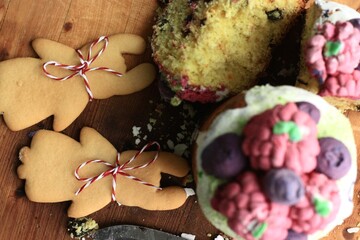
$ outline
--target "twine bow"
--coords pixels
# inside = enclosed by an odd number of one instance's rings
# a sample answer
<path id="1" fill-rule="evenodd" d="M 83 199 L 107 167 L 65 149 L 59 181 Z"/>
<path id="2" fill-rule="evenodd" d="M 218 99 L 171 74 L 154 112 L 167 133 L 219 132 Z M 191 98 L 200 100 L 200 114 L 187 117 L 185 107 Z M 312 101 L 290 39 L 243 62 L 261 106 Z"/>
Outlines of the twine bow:
<path id="1" fill-rule="evenodd" d="M 117 174 L 118 174 L 138 182 L 144 185 L 152 187 L 161 190 L 161 188 L 138 178 L 129 174 L 126 171 L 137 169 L 144 168 L 155 162 L 158 157 L 160 149 L 159 143 L 155 142 L 151 142 L 146 145 L 131 158 L 123 164 L 120 163 L 120 153 L 118 153 L 115 165 L 109 163 L 103 160 L 95 159 L 97 160 L 92 160 L 85 162 L 78 166 L 75 172 L 75 176 L 77 180 L 87 182 L 76 191 L 75 195 L 77 195 L 92 184 L 97 181 L 110 175 L 112 175 L 112 193 L 111 195 L 112 201 L 116 201 L 120 206 L 120 204 L 116 199 L 116 178 Z M 88 178 L 83 178 L 79 176 L 80 169 L 92 163 L 99 163 L 109 167 L 110 169 L 101 173 L 96 176 Z M 153 159 L 142 165 L 132 166 L 134 167 L 128 167 L 129 164 L 135 160 L 141 154 L 146 150 L 156 144 L 157 150 L 156 154 Z"/>
<path id="2" fill-rule="evenodd" d="M 60 81 L 64 81 L 69 79 L 78 75 L 84 79 L 85 89 L 89 96 L 89 101 L 92 101 L 94 98 L 92 91 L 91 92 L 89 81 L 86 75 L 87 71 L 88 72 L 99 70 L 108 72 L 113 74 L 119 77 L 121 77 L 123 74 L 109 68 L 105 67 L 98 67 L 90 68 L 90 65 L 105 51 L 107 47 L 109 42 L 108 37 L 102 36 L 95 41 L 91 43 L 86 60 L 84 57 L 80 49 L 77 49 L 76 51 L 80 59 L 80 64 L 76 65 L 68 65 L 56 62 L 57 61 L 49 61 L 43 64 L 43 70 L 46 76 L 54 80 Z M 63 77 L 58 77 L 51 74 L 47 69 L 48 66 L 54 66 L 59 68 L 68 70 L 73 72 L 73 73 Z M 92 58 L 92 49 L 98 44 L 104 40 L 104 45 L 96 55 Z"/>

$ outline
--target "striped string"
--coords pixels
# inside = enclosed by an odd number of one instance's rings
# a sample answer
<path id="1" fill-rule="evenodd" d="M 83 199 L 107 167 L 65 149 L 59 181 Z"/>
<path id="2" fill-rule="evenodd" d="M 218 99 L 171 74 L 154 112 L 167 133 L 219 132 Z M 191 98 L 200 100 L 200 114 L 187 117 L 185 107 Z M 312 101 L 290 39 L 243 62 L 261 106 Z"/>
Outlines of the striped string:
<path id="1" fill-rule="evenodd" d="M 69 79 L 78 75 L 84 79 L 85 89 L 89 96 L 89 101 L 92 101 L 94 98 L 93 94 L 91 90 L 89 81 L 86 75 L 87 72 L 95 71 L 98 70 L 105 71 L 120 77 L 123 74 L 106 67 L 98 67 L 90 68 L 90 65 L 105 51 L 107 47 L 109 42 L 108 37 L 102 36 L 95 41 L 91 43 L 86 60 L 81 52 L 78 48 L 76 51 L 80 59 L 80 64 L 76 65 L 68 65 L 59 63 L 55 61 L 49 61 L 43 64 L 43 70 L 46 76 L 54 80 L 60 81 L 64 81 Z M 58 77 L 51 74 L 47 69 L 48 66 L 53 66 L 71 71 L 74 72 L 64 77 Z M 96 55 L 92 58 L 92 49 L 98 44 L 104 40 L 104 45 Z"/>
<path id="2" fill-rule="evenodd" d="M 120 206 L 120 204 L 116 199 L 116 185 L 117 187 L 116 179 L 116 175 L 118 174 L 138 182 L 144 185 L 155 188 L 161 190 L 161 188 L 138 178 L 129 174 L 130 173 L 125 172 L 136 169 L 144 168 L 155 162 L 158 157 L 160 149 L 159 143 L 155 142 L 151 142 L 146 145 L 131 158 L 123 164 L 120 163 L 120 153 L 117 153 L 117 157 L 115 165 L 99 159 L 87 161 L 78 166 L 74 173 L 77 180 L 87 182 L 76 191 L 75 195 L 77 195 L 93 183 L 110 175 L 112 175 L 112 187 L 111 200 L 117 202 Z M 103 172 L 96 176 L 88 178 L 84 178 L 80 177 L 79 172 L 83 167 L 93 163 L 103 164 L 111 169 Z M 128 166 L 131 162 L 135 161 L 137 157 L 150 147 L 156 144 L 157 151 L 153 159 L 142 165 L 140 165 L 129 167 Z"/>

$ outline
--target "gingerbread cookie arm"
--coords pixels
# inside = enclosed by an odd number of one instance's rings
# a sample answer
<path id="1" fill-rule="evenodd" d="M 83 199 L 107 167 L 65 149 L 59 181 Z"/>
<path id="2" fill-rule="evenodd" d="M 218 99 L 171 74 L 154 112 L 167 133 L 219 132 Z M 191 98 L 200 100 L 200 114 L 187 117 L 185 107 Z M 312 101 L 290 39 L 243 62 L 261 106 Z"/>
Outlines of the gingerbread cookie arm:
<path id="1" fill-rule="evenodd" d="M 176 186 L 166 187 L 160 190 L 152 186 L 158 187 L 160 185 L 161 173 L 166 173 L 183 178 L 190 170 L 186 160 L 174 154 L 165 152 L 160 152 L 157 159 L 151 164 L 144 168 L 127 171 L 127 173 L 140 179 L 144 182 L 154 185 L 150 186 L 147 185 L 122 176 L 117 176 L 118 185 L 116 191 L 116 197 L 120 203 L 129 206 L 137 206 L 149 210 L 170 210 L 180 207 L 187 200 L 187 194 L 184 188 Z M 157 152 L 144 152 L 134 160 L 134 165 L 130 165 L 129 167 L 138 165 L 137 166 L 145 164 L 153 159 Z M 123 158 L 122 162 L 123 162 L 129 159 L 137 153 L 136 151 L 126 151 L 122 153 Z M 137 189 L 137 191 L 133 191 L 133 189 Z"/>
<path id="2" fill-rule="evenodd" d="M 102 99 L 117 95 L 124 95 L 133 93 L 139 91 L 148 86 L 154 81 L 156 75 L 156 71 L 153 65 L 148 63 L 144 63 L 137 66 L 127 72 L 125 61 L 122 55 L 123 53 L 140 54 L 144 52 L 146 45 L 145 41 L 140 36 L 128 34 L 119 34 L 108 37 L 109 42 L 106 49 L 98 59 L 92 63 L 91 67 L 101 67 L 105 66 L 123 74 L 124 75 L 120 77 L 110 73 L 105 73 L 101 71 L 95 71 L 87 73 L 89 77 L 92 90 L 96 99 Z M 104 43 L 97 43 L 93 48 L 93 54 L 99 52 L 104 45 Z M 89 44 L 80 49 L 84 54 L 88 54 Z"/>
<path id="3" fill-rule="evenodd" d="M 175 209 L 183 205 L 187 198 L 187 194 L 184 188 L 173 186 L 166 187 L 161 190 L 157 190 L 150 187 L 133 182 L 129 182 L 132 180 L 126 180 L 122 179 L 120 184 L 118 188 L 123 188 L 117 190 L 117 198 L 120 203 L 127 206 L 135 206 L 140 207 L 147 210 L 170 210 Z M 137 189 L 135 191 L 131 189 Z"/>
<path id="4" fill-rule="evenodd" d="M 115 49 L 121 53 L 132 54 L 143 54 L 146 48 L 146 44 L 145 40 L 141 37 L 137 35 L 129 34 L 117 34 L 109 37 L 109 40 L 112 41 L 116 42 L 121 43 L 121 44 L 116 45 L 117 49 Z"/>
<path id="5" fill-rule="evenodd" d="M 137 66 L 126 73 L 117 83 L 114 87 L 114 91 L 116 92 L 116 95 L 121 95 L 130 94 L 141 90 L 145 88 L 151 84 L 155 78 L 156 73 L 155 69 L 153 65 L 148 63 L 144 63 Z"/>
<path id="6" fill-rule="evenodd" d="M 161 169 L 163 169 L 162 173 L 166 173 L 177 177 L 184 177 L 190 172 L 190 168 L 186 160 L 179 156 L 175 154 L 167 152 L 161 152 L 157 160 L 159 165 L 160 163 L 161 165 Z"/>
<path id="7" fill-rule="evenodd" d="M 124 95 L 134 93 L 139 91 L 145 88 L 151 84 L 155 78 L 156 74 L 155 68 L 152 64 L 144 63 L 139 65 L 127 72 L 121 77 L 110 76 L 96 77 L 95 75 L 100 74 L 97 72 L 92 72 L 88 74 L 92 79 L 91 83 L 93 94 L 96 99 L 103 99 L 108 98 L 115 95 Z"/>

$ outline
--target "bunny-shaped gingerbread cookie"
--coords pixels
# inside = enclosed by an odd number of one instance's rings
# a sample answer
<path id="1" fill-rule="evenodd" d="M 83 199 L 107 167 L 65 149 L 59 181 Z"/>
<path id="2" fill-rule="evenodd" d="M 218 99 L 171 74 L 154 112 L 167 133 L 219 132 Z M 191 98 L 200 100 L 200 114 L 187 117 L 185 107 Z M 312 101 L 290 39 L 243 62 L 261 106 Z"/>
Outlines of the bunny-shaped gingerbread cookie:
<path id="1" fill-rule="evenodd" d="M 53 127 L 55 131 L 61 131 L 71 124 L 81 113 L 92 98 L 103 99 L 116 95 L 130 94 L 139 91 L 151 84 L 155 77 L 155 70 L 152 64 L 146 63 L 141 64 L 127 72 L 125 62 L 122 56 L 123 53 L 140 54 L 146 49 L 145 41 L 139 36 L 128 34 L 118 34 L 108 37 L 102 37 L 80 49 L 80 54 L 72 48 L 50 40 L 42 39 L 37 39 L 32 42 L 32 46 L 40 58 L 17 58 L 0 62 L 0 110 L 8 127 L 14 131 L 20 130 L 29 127 L 50 116 L 54 115 Z M 56 78 L 63 81 L 57 81 L 52 78 Z"/>
<path id="2" fill-rule="evenodd" d="M 108 141 L 92 128 L 84 127 L 80 133 L 80 143 L 63 134 L 46 130 L 40 130 L 34 136 L 30 147 L 25 147 L 20 150 L 20 158 L 23 164 L 18 167 L 18 176 L 22 179 L 26 179 L 25 190 L 29 199 L 36 202 L 57 202 L 73 200 L 68 212 L 68 216 L 76 218 L 88 215 L 104 207 L 113 199 L 126 206 L 136 206 L 150 210 L 168 210 L 180 207 L 186 200 L 188 196 L 193 194 L 191 190 L 176 186 L 166 187 L 160 190 L 156 187 L 160 184 L 161 172 L 170 174 L 179 177 L 185 177 L 190 170 L 186 160 L 171 153 L 163 152 L 147 152 L 125 151 L 120 154 L 120 166 L 135 156 L 134 162 L 129 163 L 126 168 L 146 165 L 145 167 L 129 170 L 119 171 L 119 174 L 115 174 L 116 179 L 114 196 L 112 196 L 113 175 L 106 175 L 91 183 L 84 183 L 76 178 L 76 171 L 83 179 L 98 176 L 109 170 L 109 165 L 114 165 L 117 157 L 117 151 Z M 108 165 L 96 163 L 85 165 L 88 160 L 107 162 Z"/>

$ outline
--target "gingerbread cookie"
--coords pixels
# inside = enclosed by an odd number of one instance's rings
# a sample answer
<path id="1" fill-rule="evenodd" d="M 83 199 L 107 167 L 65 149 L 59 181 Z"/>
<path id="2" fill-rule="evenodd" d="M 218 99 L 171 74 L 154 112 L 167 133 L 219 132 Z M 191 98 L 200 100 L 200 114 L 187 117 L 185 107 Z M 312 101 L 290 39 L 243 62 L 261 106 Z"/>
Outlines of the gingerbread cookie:
<path id="1" fill-rule="evenodd" d="M 104 99 L 116 95 L 130 94 L 141 90 L 149 85 L 155 79 L 155 70 L 152 64 L 146 63 L 141 64 L 127 72 L 125 62 L 122 53 L 139 54 L 144 52 L 146 45 L 144 40 L 139 36 L 128 34 L 119 34 L 108 37 L 101 37 L 96 41 L 77 50 L 56 42 L 44 39 L 37 39 L 32 42 L 32 46 L 40 58 L 16 58 L 0 62 L 0 110 L 8 127 L 14 131 L 20 130 L 29 127 L 50 116 L 54 115 L 53 127 L 55 131 L 61 131 L 71 124 L 80 114 L 84 109 L 89 101 L 93 99 Z"/>
<path id="2" fill-rule="evenodd" d="M 140 151 L 125 151 L 120 153 L 103 137 L 93 129 L 85 127 L 80 133 L 80 143 L 63 134 L 46 130 L 40 130 L 34 136 L 30 147 L 23 147 L 19 154 L 22 164 L 17 168 L 18 176 L 22 179 L 26 179 L 25 190 L 29 200 L 37 202 L 50 202 L 73 201 L 68 211 L 68 216 L 76 218 L 85 216 L 102 208 L 112 201 L 128 206 L 136 206 L 150 210 L 168 210 L 180 207 L 186 200 L 188 196 L 193 194 L 192 189 L 183 188 L 178 186 L 171 186 L 163 188 L 159 187 L 161 177 L 160 173 L 165 173 L 180 177 L 186 176 L 190 170 L 186 160 L 171 153 L 155 151 L 144 152 L 151 145 L 160 146 L 155 142 L 148 144 Z"/>

